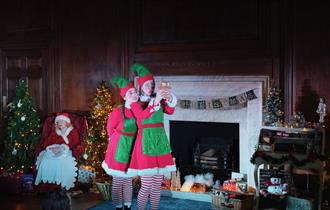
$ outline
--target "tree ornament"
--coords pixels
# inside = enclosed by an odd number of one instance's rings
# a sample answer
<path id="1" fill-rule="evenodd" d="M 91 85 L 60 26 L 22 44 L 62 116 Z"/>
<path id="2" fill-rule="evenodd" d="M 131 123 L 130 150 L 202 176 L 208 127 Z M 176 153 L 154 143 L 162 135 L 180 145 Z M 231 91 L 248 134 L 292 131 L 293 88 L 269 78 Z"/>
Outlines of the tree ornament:
<path id="1" fill-rule="evenodd" d="M 99 101 L 95 107 L 98 111 L 101 107 L 101 103 L 100 105 Z"/>
<path id="2" fill-rule="evenodd" d="M 17 155 L 17 151 L 15 147 L 14 147 L 12 151 L 12 155 L 16 156 Z"/>
<path id="3" fill-rule="evenodd" d="M 21 104 L 21 98 L 17 104 L 17 107 L 20 108 L 23 104 L 22 102 Z"/>
<path id="4" fill-rule="evenodd" d="M 34 151 L 36 146 L 40 139 L 39 130 L 40 132 L 40 120 L 37 115 L 33 110 L 32 98 L 29 93 L 27 82 L 24 80 L 19 80 L 15 90 L 15 95 L 10 107 L 7 111 L 7 116 L 8 122 L 6 143 L 3 149 L 3 156 L 1 159 L 1 164 L 9 173 L 14 172 L 27 173 L 31 172 L 36 160 Z"/>
<path id="5" fill-rule="evenodd" d="M 102 81 L 97 88 L 93 99 L 91 105 L 90 116 L 88 119 L 88 133 L 86 153 L 82 156 L 81 160 L 83 164 L 93 169 L 96 173 L 98 177 L 103 177 L 107 176 L 101 165 L 104 159 L 106 148 L 107 150 L 108 136 L 106 135 L 106 127 L 107 119 L 111 111 L 112 111 L 113 103 L 111 99 L 112 95 L 108 86 Z"/>

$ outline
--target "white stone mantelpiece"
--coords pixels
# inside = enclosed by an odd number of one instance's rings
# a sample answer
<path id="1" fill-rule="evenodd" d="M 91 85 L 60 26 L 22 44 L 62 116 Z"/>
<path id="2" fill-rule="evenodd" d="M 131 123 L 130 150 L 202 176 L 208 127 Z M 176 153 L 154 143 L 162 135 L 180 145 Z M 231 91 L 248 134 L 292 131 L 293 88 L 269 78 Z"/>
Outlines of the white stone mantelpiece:
<path id="1" fill-rule="evenodd" d="M 250 159 L 254 151 L 258 141 L 259 132 L 262 125 L 262 96 L 267 95 L 268 83 L 268 76 L 155 76 L 156 88 L 161 80 L 169 82 L 172 87 L 172 91 L 176 95 L 178 99 L 188 99 L 215 98 L 228 97 L 238 95 L 254 88 L 257 98 L 248 102 L 247 107 L 238 109 L 224 110 L 203 110 L 183 109 L 177 106 L 174 115 L 165 115 L 165 119 L 164 122 L 167 135 L 170 136 L 169 124 L 171 120 L 182 121 L 218 122 L 231 123 L 239 123 L 239 146 L 240 152 L 239 156 L 240 168 L 240 172 L 248 174 L 248 185 L 255 186 L 254 178 L 253 174 L 254 170 L 254 166 L 250 163 Z"/>

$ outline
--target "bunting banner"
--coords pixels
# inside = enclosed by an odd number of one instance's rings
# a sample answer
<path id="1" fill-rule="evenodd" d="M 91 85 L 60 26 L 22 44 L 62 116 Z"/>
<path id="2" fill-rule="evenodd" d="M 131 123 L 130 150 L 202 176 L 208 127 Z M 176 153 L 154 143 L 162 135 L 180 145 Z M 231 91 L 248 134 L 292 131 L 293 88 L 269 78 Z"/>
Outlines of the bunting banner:
<path id="1" fill-rule="evenodd" d="M 253 89 L 250 90 L 235 96 L 221 98 L 205 99 L 197 99 L 192 100 L 188 99 L 179 99 L 178 102 L 179 107 L 183 109 L 197 109 L 201 110 L 210 109 L 235 109 L 242 108 L 247 106 L 247 102 L 256 99 L 257 97 Z"/>

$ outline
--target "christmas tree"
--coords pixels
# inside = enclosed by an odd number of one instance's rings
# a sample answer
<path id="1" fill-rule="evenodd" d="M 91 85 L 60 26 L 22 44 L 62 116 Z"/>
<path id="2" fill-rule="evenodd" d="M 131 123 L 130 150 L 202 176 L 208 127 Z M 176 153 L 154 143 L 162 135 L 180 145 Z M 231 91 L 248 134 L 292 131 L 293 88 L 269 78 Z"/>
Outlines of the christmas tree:
<path id="1" fill-rule="evenodd" d="M 267 126 L 279 126 L 283 124 L 283 120 L 284 114 L 283 108 L 282 101 L 280 97 L 280 91 L 275 87 L 271 87 L 269 93 L 267 97 L 266 102 L 264 109 L 264 124 Z"/>
<path id="2" fill-rule="evenodd" d="M 5 142 L 4 154 L 3 161 L 3 167 L 9 172 L 23 173 L 31 171 L 33 166 L 35 162 L 34 149 L 36 145 L 40 139 L 40 120 L 37 116 L 36 110 L 33 107 L 32 98 L 29 94 L 27 84 L 25 80 L 20 80 L 16 88 L 15 92 L 15 96 L 13 100 L 9 105 L 8 119 L 7 138 Z"/>
<path id="3" fill-rule="evenodd" d="M 101 166 L 105 156 L 105 152 L 107 148 L 108 142 L 108 136 L 106 130 L 106 125 L 109 114 L 112 110 L 112 99 L 111 101 L 112 96 L 109 88 L 103 80 L 97 88 L 93 101 L 91 105 L 91 112 L 90 116 L 88 120 L 88 134 L 86 154 L 85 158 L 86 158 L 85 164 L 95 171 L 97 177 L 104 177 L 105 173 Z"/>

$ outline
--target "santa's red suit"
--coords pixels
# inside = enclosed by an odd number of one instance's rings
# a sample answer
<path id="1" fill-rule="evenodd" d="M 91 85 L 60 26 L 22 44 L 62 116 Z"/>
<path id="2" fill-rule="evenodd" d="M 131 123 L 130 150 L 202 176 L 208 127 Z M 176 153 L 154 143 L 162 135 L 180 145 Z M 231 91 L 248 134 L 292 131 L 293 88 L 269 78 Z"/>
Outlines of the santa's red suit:
<path id="1" fill-rule="evenodd" d="M 39 153 L 36 163 L 37 170 L 37 176 L 35 182 L 36 186 L 37 185 L 42 182 L 47 183 L 56 184 L 68 190 L 73 187 L 76 180 L 77 173 L 78 169 L 77 166 L 77 162 L 75 158 L 72 154 L 72 149 L 79 144 L 79 135 L 77 130 L 70 126 L 62 133 L 58 130 L 51 133 L 43 142 L 43 146 L 44 150 Z M 60 151 L 56 155 L 53 151 L 54 148 L 58 148 Z"/>

